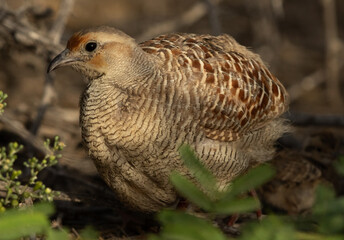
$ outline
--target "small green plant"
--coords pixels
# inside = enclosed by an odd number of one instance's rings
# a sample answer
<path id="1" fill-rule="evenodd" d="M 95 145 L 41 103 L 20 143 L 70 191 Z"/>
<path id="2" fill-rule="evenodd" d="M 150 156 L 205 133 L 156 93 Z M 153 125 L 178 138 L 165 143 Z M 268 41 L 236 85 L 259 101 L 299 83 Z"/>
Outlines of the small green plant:
<path id="1" fill-rule="evenodd" d="M 22 174 L 21 170 L 16 170 L 13 165 L 17 159 L 17 155 L 24 147 L 15 142 L 9 143 L 8 147 L 0 147 L 0 183 L 6 191 L 5 196 L 0 199 L 0 240 L 8 240 L 19 239 L 27 237 L 33 238 L 37 235 L 39 239 L 56 240 L 67 240 L 71 239 L 69 235 L 69 230 L 64 228 L 56 229 L 51 228 L 49 216 L 54 213 L 54 206 L 51 202 L 58 193 L 45 186 L 42 182 L 37 179 L 38 174 L 45 168 L 55 165 L 61 157 L 60 151 L 64 148 L 64 144 L 60 142 L 58 137 L 55 137 L 53 144 L 48 138 L 44 144 L 49 153 L 41 161 L 34 157 L 29 159 L 23 163 L 28 169 L 30 173 L 30 177 L 26 184 L 19 181 L 19 178 Z M 77 238 L 79 240 L 89 240 L 98 239 L 98 233 L 91 227 L 86 227 Z M 3 108 L 7 105 L 4 101 L 7 95 L 0 91 L 0 116 L 3 112 Z M 33 206 L 19 205 L 29 198 L 33 200 L 43 200 L 43 202 L 33 204 Z"/>
<path id="2" fill-rule="evenodd" d="M 209 221 L 190 215 L 186 213 L 172 210 L 164 210 L 158 214 L 158 219 L 163 226 L 162 230 L 159 235 L 153 235 L 149 236 L 149 240 L 210 240 L 227 240 L 226 236 L 222 233 L 220 229 L 215 227 Z"/>
<path id="3" fill-rule="evenodd" d="M 180 147 L 180 153 L 182 158 L 192 174 L 194 175 L 201 187 L 198 187 L 188 179 L 176 172 L 172 173 L 171 177 L 171 181 L 180 194 L 207 212 L 215 214 L 227 214 L 240 213 L 254 210 L 259 208 L 260 204 L 258 200 L 251 197 L 242 198 L 242 194 L 248 192 L 272 178 L 274 174 L 274 170 L 267 165 L 262 165 L 259 167 L 252 169 L 246 174 L 237 178 L 223 191 L 218 191 L 217 183 L 215 178 L 208 169 L 203 166 L 189 146 L 184 145 Z"/>
<path id="4" fill-rule="evenodd" d="M 28 207 L 10 209 L 4 213 L 0 214 L 0 240 L 8 240 L 19 239 L 25 237 L 31 237 L 36 236 L 40 239 L 55 240 L 66 240 L 73 239 L 69 237 L 69 230 L 66 228 L 61 228 L 55 229 L 51 228 L 49 216 L 51 216 L 55 212 L 54 205 L 48 202 L 41 202 Z M 98 239 L 98 233 L 91 227 L 87 227 L 82 230 L 77 238 L 79 240 L 93 240 Z"/>
<path id="5" fill-rule="evenodd" d="M 63 230 L 55 230 L 50 227 L 50 221 L 48 216 L 54 213 L 54 208 L 52 204 L 47 202 L 45 203 L 40 203 L 33 206 L 19 209 L 10 209 L 4 213 L 0 214 L 0 240 L 9 240 L 18 239 L 22 237 L 34 236 L 37 234 L 45 235 L 47 240 L 53 240 L 58 239 L 65 240 L 69 239 L 67 231 Z"/>
<path id="6" fill-rule="evenodd" d="M 208 169 L 203 166 L 189 146 L 185 145 L 180 147 L 180 153 L 185 164 L 198 182 L 198 186 L 177 172 L 172 173 L 171 177 L 171 181 L 180 194 L 196 205 L 209 213 L 213 216 L 218 215 L 225 215 L 241 213 L 251 211 L 259 208 L 260 204 L 258 200 L 251 197 L 242 198 L 242 194 L 262 184 L 272 178 L 274 171 L 267 165 L 263 165 L 259 167 L 252 169 L 246 174 L 235 179 L 232 184 L 223 191 L 218 191 L 217 183 L 215 178 Z M 158 220 L 163 224 L 163 229 L 159 236 L 154 235 L 150 236 L 150 240 L 168 240 L 172 239 L 185 240 L 199 240 L 214 239 L 218 240 L 227 239 L 225 235 L 208 220 L 198 218 L 189 214 L 171 210 L 165 210 L 158 214 Z"/>
<path id="7" fill-rule="evenodd" d="M 320 185 L 317 190 L 316 200 L 311 214 L 305 217 L 291 218 L 287 216 L 278 216 L 272 215 L 265 217 L 261 222 L 255 221 L 245 224 L 242 229 L 242 234 L 234 239 L 243 240 L 338 240 L 344 239 L 344 197 L 336 197 L 333 189 L 325 186 Z M 258 206 L 254 199 L 248 198 L 241 198 L 241 193 L 254 188 L 262 184 L 269 179 L 273 175 L 273 171 L 267 166 L 261 166 L 251 170 L 246 174 L 234 180 L 227 190 L 222 192 L 217 191 L 215 178 L 200 162 L 188 146 L 182 146 L 180 149 L 181 156 L 189 170 L 194 174 L 199 183 L 200 188 L 184 177 L 177 173 L 171 174 L 171 180 L 179 193 L 201 208 L 211 213 L 219 215 L 225 215 L 253 210 Z M 201 240 L 212 239 L 216 240 L 233 239 L 228 237 L 209 220 L 197 218 L 186 213 L 175 210 L 164 210 L 158 214 L 158 218 L 162 225 L 162 229 L 159 235 L 150 235 L 149 240 Z M 344 157 L 340 157 L 338 162 L 335 163 L 336 168 L 340 174 L 344 175 Z"/>
<path id="8" fill-rule="evenodd" d="M 23 149 L 23 146 L 15 142 L 13 143 L 9 143 L 8 147 L 2 147 L 0 150 L 0 181 L 2 181 L 6 190 L 6 196 L 0 199 L 0 212 L 5 211 L 9 207 L 16 207 L 21 203 L 25 202 L 26 199 L 30 198 L 33 200 L 37 200 L 52 201 L 54 196 L 57 196 L 59 193 L 50 189 L 37 179 L 37 175 L 44 169 L 57 164 L 61 155 L 57 153 L 62 150 L 65 145 L 61 142 L 60 142 L 58 137 L 55 137 L 55 140 L 52 146 L 50 146 L 51 143 L 49 139 L 45 143 L 45 147 L 52 153 L 45 156 L 43 160 L 39 160 L 35 157 L 29 159 L 23 163 L 29 170 L 30 174 L 29 179 L 25 185 L 19 181 L 19 177 L 22 175 L 22 171 L 14 169 L 14 164 L 17 158 L 17 153 Z"/>
<path id="9" fill-rule="evenodd" d="M 3 101 L 7 98 L 7 94 L 3 93 L 0 89 L 0 114 L 2 114 L 4 110 L 4 109 L 6 106 L 6 102 Z"/>
<path id="10" fill-rule="evenodd" d="M 62 150 L 65 145 L 59 141 L 59 137 L 56 136 L 53 145 L 49 138 L 44 144 L 50 154 L 46 155 L 43 160 L 39 161 L 35 156 L 22 163 L 29 169 L 30 173 L 29 181 L 25 184 L 23 184 L 19 181 L 19 177 L 22 175 L 22 171 L 14 169 L 14 164 L 17 159 L 17 155 L 24 147 L 15 142 L 8 144 L 8 147 L 0 147 L 0 183 L 6 191 L 5 197 L 0 198 L 0 212 L 4 212 L 9 207 L 17 207 L 20 203 L 24 203 L 26 199 L 52 201 L 54 196 L 58 195 L 60 193 L 53 191 L 47 187 L 40 181 L 36 180 L 38 175 L 43 169 L 58 164 L 58 159 L 62 156 L 58 152 Z M 0 92 L 0 114 L 3 114 L 3 108 L 7 105 L 4 101 L 8 96 L 1 91 Z"/>
<path id="11" fill-rule="evenodd" d="M 316 191 L 316 196 L 315 203 L 312 209 L 312 213 L 310 217 L 306 218 L 308 221 L 317 223 L 314 231 L 321 236 L 326 236 L 326 239 L 344 239 L 344 196 L 336 196 L 334 189 L 328 186 L 323 185 L 319 185 Z M 344 158 L 342 155 L 334 164 L 337 171 L 341 176 L 344 176 Z"/>
<path id="12" fill-rule="evenodd" d="M 55 212 L 53 204 L 48 202 L 41 202 L 28 207 L 10 209 L 4 213 L 0 214 L 0 240 L 8 240 L 19 239 L 25 237 L 31 237 L 36 236 L 40 239 L 53 240 L 67 240 L 72 239 L 69 235 L 69 230 L 65 228 L 52 229 L 50 223 L 49 217 Z M 77 238 L 79 240 L 93 240 L 98 239 L 98 233 L 91 227 L 87 227 L 82 230 Z"/>

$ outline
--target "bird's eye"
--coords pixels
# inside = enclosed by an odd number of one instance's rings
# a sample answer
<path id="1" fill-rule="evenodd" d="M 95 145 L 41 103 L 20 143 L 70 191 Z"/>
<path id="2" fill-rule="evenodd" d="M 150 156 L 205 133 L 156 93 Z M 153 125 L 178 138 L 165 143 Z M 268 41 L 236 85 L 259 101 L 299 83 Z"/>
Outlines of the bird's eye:
<path id="1" fill-rule="evenodd" d="M 85 50 L 89 52 L 91 52 L 95 50 L 97 46 L 97 43 L 95 42 L 90 42 L 85 45 Z"/>

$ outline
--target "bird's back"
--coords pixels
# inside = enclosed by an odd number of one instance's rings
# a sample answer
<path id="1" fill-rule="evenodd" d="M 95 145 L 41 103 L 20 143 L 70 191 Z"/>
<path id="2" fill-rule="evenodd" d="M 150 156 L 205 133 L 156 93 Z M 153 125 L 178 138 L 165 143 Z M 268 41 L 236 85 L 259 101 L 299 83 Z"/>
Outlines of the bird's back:
<path id="1" fill-rule="evenodd" d="M 188 104 L 191 108 L 196 107 L 196 111 L 200 111 L 200 126 L 204 131 L 208 138 L 221 141 L 233 141 L 248 133 L 256 130 L 264 126 L 271 120 L 279 116 L 286 110 L 288 102 L 286 89 L 266 67 L 258 55 L 253 53 L 237 43 L 233 38 L 227 35 L 216 36 L 189 34 L 167 34 L 139 44 L 143 50 L 148 53 L 159 56 L 163 60 L 166 76 L 164 81 L 172 81 L 168 77 L 171 71 L 174 86 L 180 87 L 189 98 Z"/>

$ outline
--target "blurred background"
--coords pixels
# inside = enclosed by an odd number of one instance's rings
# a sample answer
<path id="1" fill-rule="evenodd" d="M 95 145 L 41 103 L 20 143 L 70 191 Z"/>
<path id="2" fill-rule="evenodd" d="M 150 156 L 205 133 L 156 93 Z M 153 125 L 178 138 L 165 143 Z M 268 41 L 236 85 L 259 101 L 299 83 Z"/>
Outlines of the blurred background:
<path id="1" fill-rule="evenodd" d="M 107 25 L 117 27 L 135 38 L 140 42 L 160 34 L 168 32 L 185 32 L 219 34 L 223 33 L 230 34 L 242 44 L 259 53 L 275 74 L 285 85 L 290 90 L 291 100 L 291 111 L 299 111 L 311 113 L 336 113 L 343 112 L 342 104 L 343 84 L 343 63 L 344 53 L 342 41 L 344 26 L 344 2 L 336 0 L 306 0 L 302 1 L 294 0 L 258 0 L 254 1 L 230 0 L 162 0 L 158 1 L 150 0 L 99 0 L 51 1 L 35 0 L 27 1 L 13 0 L 7 1 L 1 0 L 2 8 L 10 10 L 22 24 L 28 25 L 40 33 L 49 33 L 54 27 L 55 22 L 63 10 L 67 11 L 60 42 L 64 46 L 71 34 L 83 28 L 92 26 Z M 38 105 L 44 84 L 44 78 L 47 59 L 41 55 L 48 50 L 40 49 L 40 53 L 35 52 L 34 42 L 31 46 L 17 46 L 22 42 L 14 37 L 13 41 L 1 38 L 1 49 L 0 88 L 7 91 L 11 96 L 8 101 L 10 106 L 19 104 Z M 77 75 L 70 77 L 59 72 L 56 82 L 56 89 L 63 89 L 62 94 L 57 95 L 58 106 L 76 107 L 78 95 L 83 82 L 75 79 Z M 8 29 L 9 34 L 20 34 Z M 2 32 L 7 31 L 3 25 Z M 63 80 L 67 78 L 74 80 Z"/>
<path id="2" fill-rule="evenodd" d="M 75 186 L 68 187 L 67 169 L 75 175 L 84 176 L 83 181 L 93 182 L 96 171 L 82 146 L 78 121 L 78 110 L 79 97 L 85 85 L 79 74 L 69 69 L 58 70 L 50 77 L 46 75 L 47 64 L 65 45 L 72 33 L 86 27 L 105 25 L 116 27 L 130 35 L 140 42 L 164 33 L 173 32 L 203 33 L 216 35 L 224 33 L 232 35 L 238 42 L 248 47 L 260 55 L 272 71 L 286 87 L 290 95 L 290 110 L 286 115 L 294 125 L 296 130 L 291 139 L 285 141 L 285 146 L 302 151 L 317 151 L 306 158 L 322 170 L 332 161 L 343 152 L 343 134 L 344 120 L 343 115 L 344 83 L 344 1 L 336 0 L 161 0 L 53 0 L 1 0 L 0 5 L 0 89 L 9 95 L 5 112 L 0 122 L 0 144 L 6 144 L 10 141 L 19 140 L 31 146 L 31 151 L 43 151 L 40 146 L 41 140 L 59 135 L 66 146 L 60 163 L 64 177 L 59 183 L 50 184 L 67 192 L 75 191 Z M 332 173 L 323 171 L 323 177 Z M 342 192 L 342 187 L 339 183 L 338 191 Z"/>
<path id="3" fill-rule="evenodd" d="M 60 43 L 64 46 L 71 34 L 83 28 L 92 26 L 107 25 L 119 28 L 140 42 L 166 32 L 185 32 L 219 34 L 223 33 L 230 34 L 242 44 L 259 53 L 275 74 L 290 90 L 291 100 L 291 110 L 312 113 L 336 113 L 343 112 L 342 104 L 343 84 L 343 63 L 344 53 L 342 41 L 344 26 L 344 2 L 336 0 L 267 0 L 165 0 L 156 1 L 152 0 L 101 0 L 97 1 L 85 0 L 64 1 L 24 0 L 2 1 L 2 7 L 14 13 L 18 21 L 43 34 L 52 30 L 61 10 L 67 11 L 63 28 Z M 15 35 L 13 41 L 2 38 L 0 44 L 1 53 L 0 88 L 12 95 L 8 101 L 10 105 L 25 104 L 37 106 L 40 102 L 47 60 L 43 55 L 49 50 L 38 49 L 33 42 L 31 46 L 20 46 L 21 42 Z M 77 74 L 70 78 L 59 71 L 56 82 L 56 89 L 64 89 L 57 96 L 58 105 L 68 107 L 76 107 L 82 81 L 76 80 Z M 3 26 L 1 32 L 7 31 L 11 34 L 20 34 Z M 2 21 L 7 20 L 4 15 Z"/>

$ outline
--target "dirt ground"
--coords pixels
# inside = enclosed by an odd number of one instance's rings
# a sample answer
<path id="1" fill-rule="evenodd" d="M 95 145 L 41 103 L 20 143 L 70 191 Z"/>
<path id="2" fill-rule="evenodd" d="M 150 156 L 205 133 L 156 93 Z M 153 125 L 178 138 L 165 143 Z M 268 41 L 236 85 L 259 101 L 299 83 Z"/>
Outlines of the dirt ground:
<path id="1" fill-rule="evenodd" d="M 120 211 L 123 207 L 98 176 L 95 168 L 82 145 L 78 120 L 78 110 L 79 97 L 85 85 L 80 75 L 70 69 L 60 69 L 53 73 L 54 92 L 51 96 L 52 102 L 46 110 L 41 124 L 36 125 L 36 121 L 43 97 L 48 62 L 55 53 L 37 40 L 25 45 L 27 36 L 20 32 L 20 28 L 8 28 L 9 19 L 29 27 L 42 34 L 49 32 L 58 17 L 58 12 L 67 7 L 66 3 L 73 2 L 60 42 L 63 47 L 72 33 L 86 27 L 105 25 L 117 27 L 140 41 L 146 40 L 159 34 L 167 32 L 185 32 L 219 34 L 223 33 L 230 34 L 240 43 L 259 53 L 272 71 L 288 89 L 290 96 L 290 109 L 286 116 L 295 127 L 294 132 L 283 138 L 278 145 L 279 153 L 273 163 L 279 170 L 275 180 L 258 191 L 266 209 L 292 214 L 300 214 L 308 210 L 312 203 L 314 188 L 319 182 L 326 181 L 334 185 L 340 195 L 344 192 L 343 180 L 335 174 L 332 164 L 339 156 L 344 154 L 344 119 L 343 115 L 344 83 L 344 43 L 344 1 L 284 0 L 262 0 L 256 1 L 244 0 L 187 0 L 118 0 L 114 1 L 106 0 L 45 1 L 41 0 L 6 0 L 0 2 L 0 89 L 9 95 L 4 115 L 8 121 L 0 120 L 0 145 L 5 145 L 11 141 L 21 141 L 29 150 L 21 154 L 19 158 L 24 159 L 33 154 L 43 155 L 37 146 L 44 139 L 58 135 L 66 145 L 59 166 L 45 172 L 40 176 L 47 185 L 68 195 L 70 200 L 56 200 L 57 210 L 56 218 L 63 224 L 77 230 L 91 224 L 96 227 L 105 239 L 128 236 L 132 237 L 143 236 L 146 231 L 154 231 L 149 223 L 126 224 L 127 211 Z M 283 167 L 278 167 L 288 162 L 296 162 L 303 167 L 312 166 L 320 171 L 310 180 L 302 176 L 297 188 L 279 188 L 284 182 L 294 182 L 296 171 L 291 179 L 283 177 Z M 35 126 L 39 126 L 33 140 L 17 133 L 23 128 L 28 132 L 34 132 Z M 287 192 L 297 197 L 280 200 L 275 197 L 278 191 Z M 309 194 L 303 195 L 304 189 L 308 189 Z M 334 2 L 334 8 L 328 2 Z"/>

